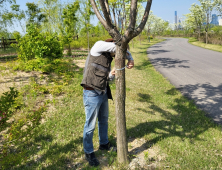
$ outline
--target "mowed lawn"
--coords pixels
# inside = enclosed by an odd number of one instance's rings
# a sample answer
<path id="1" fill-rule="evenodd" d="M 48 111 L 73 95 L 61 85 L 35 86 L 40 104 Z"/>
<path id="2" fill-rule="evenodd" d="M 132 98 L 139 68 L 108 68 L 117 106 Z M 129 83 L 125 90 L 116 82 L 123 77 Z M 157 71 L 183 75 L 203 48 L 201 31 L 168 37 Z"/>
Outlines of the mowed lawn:
<path id="1" fill-rule="evenodd" d="M 213 123 L 210 119 L 206 117 L 204 112 L 198 109 L 193 102 L 182 96 L 170 83 L 170 82 L 154 69 L 150 62 L 146 52 L 148 47 L 163 40 L 152 40 L 150 43 L 145 40 L 140 43 L 134 41 L 134 45 L 130 44 L 130 50 L 135 61 L 135 67 L 131 70 L 126 69 L 126 121 L 130 163 L 137 157 L 144 160 L 145 164 L 135 166 L 134 169 L 147 169 L 151 168 L 158 169 L 207 169 L 222 169 L 222 136 L 221 127 Z M 84 107 L 82 100 L 82 89 L 80 85 L 82 78 L 82 71 L 75 76 L 69 85 L 64 86 L 62 95 L 54 97 L 49 103 L 47 110 L 42 116 L 41 124 L 33 130 L 33 136 L 25 146 L 20 143 L 16 144 L 19 150 L 11 151 L 9 157 L 0 159 L 6 169 L 71 169 L 128 169 L 118 164 L 116 160 L 116 153 L 98 151 L 98 130 L 96 127 L 94 138 L 94 145 L 97 156 L 101 162 L 101 166 L 94 168 L 89 167 L 87 162 L 84 159 L 84 155 L 82 143 L 82 136 L 85 119 Z M 109 136 L 110 140 L 114 145 L 116 141 L 115 110 L 115 85 L 114 81 L 111 85 L 114 101 L 110 101 Z"/>

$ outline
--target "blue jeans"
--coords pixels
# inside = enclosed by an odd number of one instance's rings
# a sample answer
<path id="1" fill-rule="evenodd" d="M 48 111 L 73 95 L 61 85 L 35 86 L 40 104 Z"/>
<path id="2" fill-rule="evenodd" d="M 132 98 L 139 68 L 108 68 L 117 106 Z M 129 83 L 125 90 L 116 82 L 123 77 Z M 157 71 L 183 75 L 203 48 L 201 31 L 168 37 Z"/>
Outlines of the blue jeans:
<path id="1" fill-rule="evenodd" d="M 108 99 L 107 94 L 103 94 L 103 93 L 99 95 L 96 91 L 92 90 L 84 90 L 83 93 L 83 101 L 85 108 L 86 121 L 84 126 L 83 139 L 83 144 L 84 152 L 88 154 L 94 152 L 92 138 L 93 140 L 93 134 L 96 124 L 96 120 L 98 116 L 98 125 L 99 137 L 99 141 L 100 145 L 104 145 L 108 143 L 108 114 L 109 116 L 108 107 Z"/>

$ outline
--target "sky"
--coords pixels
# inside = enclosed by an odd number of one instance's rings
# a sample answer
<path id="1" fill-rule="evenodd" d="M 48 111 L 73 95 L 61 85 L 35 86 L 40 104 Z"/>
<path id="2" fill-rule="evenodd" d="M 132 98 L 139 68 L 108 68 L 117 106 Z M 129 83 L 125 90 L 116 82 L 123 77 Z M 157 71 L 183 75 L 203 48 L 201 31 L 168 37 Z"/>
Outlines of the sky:
<path id="1" fill-rule="evenodd" d="M 199 1 L 197 0 L 153 0 L 152 4 L 151 9 L 156 16 L 160 17 L 164 20 L 169 22 L 170 23 L 174 23 L 175 21 L 175 11 L 177 11 L 178 18 L 184 18 L 184 15 L 189 13 L 190 12 L 189 9 L 193 3 L 199 4 Z M 17 4 L 19 4 L 22 10 L 23 9 L 27 9 L 25 5 L 28 2 L 36 2 L 36 0 L 17 0 Z M 96 16 L 95 15 L 91 22 L 95 25 L 97 24 L 98 20 Z M 66 1 L 67 3 L 67 0 L 63 0 L 61 1 Z M 146 3 L 144 6 L 145 7 Z"/>
<path id="2" fill-rule="evenodd" d="M 189 9 L 193 3 L 199 4 L 199 1 L 197 0 L 153 0 L 152 4 L 151 9 L 156 16 L 160 17 L 164 20 L 171 22 L 169 23 L 174 23 L 175 19 L 175 11 L 177 11 L 177 14 L 179 18 L 183 17 L 184 19 L 184 15 L 190 13 Z"/>

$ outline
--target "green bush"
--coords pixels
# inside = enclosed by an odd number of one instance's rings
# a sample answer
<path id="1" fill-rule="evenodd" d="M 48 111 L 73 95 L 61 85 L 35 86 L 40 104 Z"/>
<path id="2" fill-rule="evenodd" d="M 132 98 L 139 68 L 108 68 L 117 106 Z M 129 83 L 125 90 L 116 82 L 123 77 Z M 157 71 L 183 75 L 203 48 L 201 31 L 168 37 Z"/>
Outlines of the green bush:
<path id="1" fill-rule="evenodd" d="M 26 61 L 34 59 L 41 59 L 46 58 L 50 60 L 61 58 L 63 55 L 63 47 L 61 41 L 59 41 L 57 35 L 55 34 L 45 33 L 41 33 L 39 29 L 34 25 L 29 25 L 27 34 L 22 37 L 19 33 L 15 33 L 14 35 L 18 43 L 13 45 L 17 50 L 19 60 Z"/>

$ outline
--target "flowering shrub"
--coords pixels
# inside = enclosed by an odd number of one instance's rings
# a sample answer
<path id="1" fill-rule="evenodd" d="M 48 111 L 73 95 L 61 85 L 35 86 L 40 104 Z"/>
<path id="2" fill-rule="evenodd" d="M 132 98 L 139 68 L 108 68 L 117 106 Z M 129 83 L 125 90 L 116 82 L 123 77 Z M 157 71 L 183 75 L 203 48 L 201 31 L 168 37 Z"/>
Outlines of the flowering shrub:
<path id="1" fill-rule="evenodd" d="M 10 109 L 13 104 L 14 104 L 15 100 L 15 99 L 18 95 L 18 91 L 16 89 L 15 91 L 13 87 L 10 87 L 10 91 L 3 93 L 3 96 L 0 97 L 0 123 L 1 127 L 5 124 L 11 114 L 12 113 Z"/>

